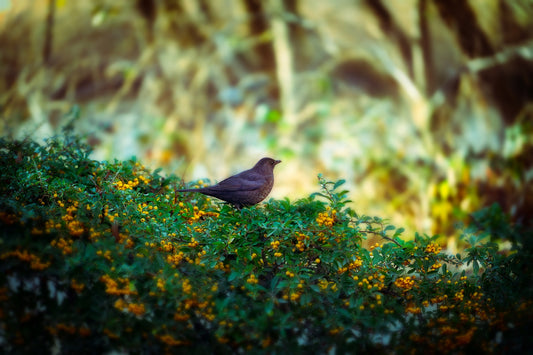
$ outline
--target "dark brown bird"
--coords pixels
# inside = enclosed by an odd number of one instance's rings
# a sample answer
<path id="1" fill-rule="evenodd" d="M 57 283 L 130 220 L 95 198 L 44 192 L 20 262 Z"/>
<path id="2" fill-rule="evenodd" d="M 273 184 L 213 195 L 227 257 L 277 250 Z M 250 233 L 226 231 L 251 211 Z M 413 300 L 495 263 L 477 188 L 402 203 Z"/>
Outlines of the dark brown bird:
<path id="1" fill-rule="evenodd" d="M 197 192 L 214 197 L 227 202 L 239 209 L 243 207 L 255 205 L 265 199 L 272 189 L 274 181 L 273 168 L 282 161 L 269 158 L 263 158 L 257 162 L 253 168 L 234 175 L 212 186 L 202 188 L 190 189 L 185 189 L 175 190 L 178 192 Z"/>

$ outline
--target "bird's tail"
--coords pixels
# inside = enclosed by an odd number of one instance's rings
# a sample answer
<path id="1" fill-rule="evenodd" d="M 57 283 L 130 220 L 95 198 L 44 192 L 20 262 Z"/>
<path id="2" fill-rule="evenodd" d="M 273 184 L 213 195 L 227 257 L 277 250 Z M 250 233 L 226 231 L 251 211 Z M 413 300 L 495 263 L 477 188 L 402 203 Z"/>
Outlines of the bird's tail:
<path id="1" fill-rule="evenodd" d="M 179 190 L 175 190 L 175 192 L 194 192 L 202 189 L 177 189 Z"/>

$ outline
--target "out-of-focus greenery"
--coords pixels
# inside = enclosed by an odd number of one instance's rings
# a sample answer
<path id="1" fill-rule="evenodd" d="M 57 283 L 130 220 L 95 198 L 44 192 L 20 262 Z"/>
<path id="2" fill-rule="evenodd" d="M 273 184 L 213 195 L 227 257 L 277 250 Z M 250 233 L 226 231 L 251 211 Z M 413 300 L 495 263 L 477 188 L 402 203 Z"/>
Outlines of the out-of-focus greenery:
<path id="1" fill-rule="evenodd" d="M 472 0 L 466 1 L 418 0 L 252 1 L 159 0 L 113 1 L 16 0 L 0 2 L 0 133 L 12 137 L 49 137 L 64 122 L 64 113 L 77 103 L 84 113 L 75 129 L 90 136 L 96 159 L 141 157 L 146 163 L 183 176 L 222 178 L 246 168 L 265 154 L 282 159 L 273 196 L 303 197 L 313 191 L 318 171 L 336 179 L 345 179 L 356 208 L 367 213 L 384 215 L 412 230 L 438 233 L 457 242 L 453 223 L 466 220 L 471 212 L 496 202 L 517 222 L 532 222 L 533 72 L 533 6 L 530 0 Z"/>
<path id="2" fill-rule="evenodd" d="M 237 210 L 200 195 L 175 193 L 175 187 L 184 183 L 174 176 L 164 178 L 135 160 L 107 162 L 90 159 L 90 149 L 73 136 L 49 138 L 44 146 L 31 141 L 0 140 L 0 282 L 0 348 L 3 354 L 38 353 L 266 353 L 480 353 L 523 353 L 531 349 L 533 290 L 531 279 L 533 234 L 514 223 L 496 206 L 475 213 L 475 223 L 459 231 L 467 247 L 462 254 L 453 255 L 443 252 L 435 237 L 416 234 L 410 242 L 402 240 L 403 228 L 396 229 L 378 217 L 367 217 L 348 207 L 348 191 L 342 189 L 345 181 L 331 182 L 319 176 L 320 191 L 300 200 L 271 200 L 262 205 Z M 379 241 L 366 250 L 360 242 L 371 234 L 379 237 Z M 513 251 L 499 252 L 496 239 L 509 240 Z"/>

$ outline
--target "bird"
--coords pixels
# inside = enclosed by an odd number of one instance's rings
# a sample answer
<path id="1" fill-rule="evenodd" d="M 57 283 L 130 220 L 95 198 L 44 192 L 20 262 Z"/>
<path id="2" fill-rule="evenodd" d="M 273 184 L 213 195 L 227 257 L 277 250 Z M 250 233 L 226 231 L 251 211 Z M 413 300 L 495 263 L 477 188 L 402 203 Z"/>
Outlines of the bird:
<path id="1" fill-rule="evenodd" d="M 271 191 L 274 183 L 274 176 L 273 171 L 275 166 L 282 161 L 266 157 L 259 160 L 251 169 L 243 171 L 237 174 L 227 178 L 214 185 L 202 188 L 186 189 L 179 189 L 175 192 L 196 192 L 211 196 L 229 203 L 239 209 L 257 204 L 265 199 Z"/>

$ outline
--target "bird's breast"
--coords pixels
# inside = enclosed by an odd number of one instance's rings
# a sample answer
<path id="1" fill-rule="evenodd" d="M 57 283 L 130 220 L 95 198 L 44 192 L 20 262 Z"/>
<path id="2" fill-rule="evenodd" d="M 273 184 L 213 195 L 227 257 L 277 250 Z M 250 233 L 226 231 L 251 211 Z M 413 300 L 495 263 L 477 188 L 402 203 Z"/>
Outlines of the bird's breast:
<path id="1" fill-rule="evenodd" d="M 273 178 L 271 179 L 267 179 L 267 180 L 263 186 L 263 187 L 259 189 L 258 194 L 260 196 L 261 200 L 265 199 L 268 196 L 272 189 L 274 181 Z"/>

